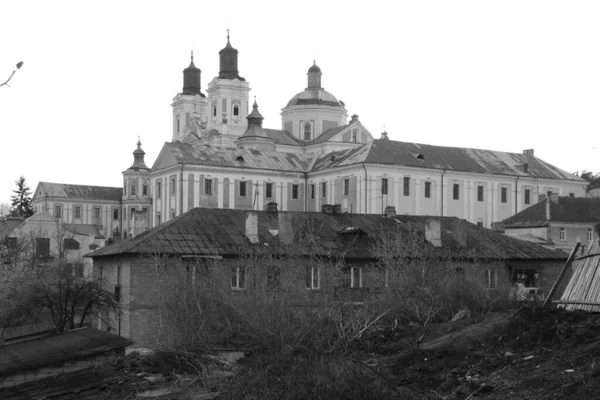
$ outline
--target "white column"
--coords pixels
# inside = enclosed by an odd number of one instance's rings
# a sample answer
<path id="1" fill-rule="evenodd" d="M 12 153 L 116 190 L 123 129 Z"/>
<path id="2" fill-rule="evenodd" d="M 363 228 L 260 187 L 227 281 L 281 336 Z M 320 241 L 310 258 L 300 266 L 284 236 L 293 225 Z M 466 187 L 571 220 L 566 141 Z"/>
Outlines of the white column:
<path id="1" fill-rule="evenodd" d="M 264 181 L 257 181 L 257 185 L 258 199 L 257 198 L 258 204 L 258 210 L 264 210 L 264 195 L 263 191 L 265 186 Z"/>
<path id="2" fill-rule="evenodd" d="M 224 204 L 224 185 L 223 178 L 217 178 L 217 199 L 218 203 L 217 207 L 221 209 L 223 208 Z"/>
<path id="3" fill-rule="evenodd" d="M 282 182 L 281 187 L 281 192 L 282 204 L 280 208 L 283 212 L 288 210 L 288 186 L 287 182 Z"/>
<path id="4" fill-rule="evenodd" d="M 234 178 L 230 178 L 229 181 L 229 189 L 228 187 L 229 193 L 229 207 L 230 209 L 234 209 L 235 205 L 235 185 L 236 183 Z"/>

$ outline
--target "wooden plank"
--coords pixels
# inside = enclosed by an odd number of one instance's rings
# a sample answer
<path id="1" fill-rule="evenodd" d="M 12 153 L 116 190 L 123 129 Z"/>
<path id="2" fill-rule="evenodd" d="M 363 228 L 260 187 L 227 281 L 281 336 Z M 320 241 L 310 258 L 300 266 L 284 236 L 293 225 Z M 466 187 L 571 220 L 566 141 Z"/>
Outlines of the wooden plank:
<path id="1" fill-rule="evenodd" d="M 566 304 L 585 305 L 596 306 L 600 306 L 600 302 L 585 301 L 567 300 L 554 300 L 556 301 L 552 301 L 552 303 L 557 304 Z"/>
<path id="2" fill-rule="evenodd" d="M 572 251 L 564 265 L 556 281 L 550 291 L 546 299 L 543 304 L 544 307 L 550 302 L 553 295 L 565 274 L 568 267 L 571 263 L 575 257 L 581 245 L 582 244 L 578 241 Z"/>

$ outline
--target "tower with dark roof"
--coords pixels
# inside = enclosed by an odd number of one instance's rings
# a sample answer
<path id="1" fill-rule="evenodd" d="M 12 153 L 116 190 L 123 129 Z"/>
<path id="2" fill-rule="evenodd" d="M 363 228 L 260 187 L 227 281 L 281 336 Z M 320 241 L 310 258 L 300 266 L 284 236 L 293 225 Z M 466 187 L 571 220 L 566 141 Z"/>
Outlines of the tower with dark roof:
<path id="1" fill-rule="evenodd" d="M 247 124 L 246 117 L 248 115 L 250 86 L 248 82 L 239 75 L 238 64 L 238 50 L 231 45 L 230 36 L 227 31 L 227 45 L 219 52 L 220 66 L 219 74 L 208 85 L 208 118 L 207 129 L 214 129 L 221 134 L 220 139 L 225 146 L 234 145 L 235 140 L 245 132 Z"/>
<path id="2" fill-rule="evenodd" d="M 152 206 L 152 197 L 150 191 L 150 169 L 145 163 L 144 159 L 145 153 L 141 147 L 141 142 L 138 138 L 137 149 L 133 151 L 134 160 L 133 164 L 127 170 L 123 171 L 123 188 L 122 211 L 122 221 L 123 237 L 134 236 L 149 228 L 149 217 Z"/>
<path id="3" fill-rule="evenodd" d="M 201 71 L 194 63 L 194 57 L 192 52 L 189 66 L 183 70 L 183 85 L 182 92 L 176 95 L 172 102 L 173 112 L 173 130 L 172 141 L 182 140 L 191 132 L 197 132 L 206 126 L 208 116 L 206 95 L 201 92 Z"/>
<path id="4" fill-rule="evenodd" d="M 252 112 L 247 116 L 248 126 L 243 135 L 236 140 L 236 144 L 238 148 L 256 149 L 258 150 L 275 151 L 275 144 L 274 140 L 270 138 L 262 126 L 263 117 L 258 110 L 258 106 L 255 99 Z"/>

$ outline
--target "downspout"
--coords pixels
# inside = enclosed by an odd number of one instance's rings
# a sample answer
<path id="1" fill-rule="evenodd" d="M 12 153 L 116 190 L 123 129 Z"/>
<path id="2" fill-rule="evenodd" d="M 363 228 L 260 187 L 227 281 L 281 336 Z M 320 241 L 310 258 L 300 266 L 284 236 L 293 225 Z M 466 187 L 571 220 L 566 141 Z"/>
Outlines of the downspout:
<path id="1" fill-rule="evenodd" d="M 367 170 L 365 164 L 365 162 L 363 162 L 363 167 L 365 171 L 365 214 L 368 214 L 367 210 L 368 210 L 367 200 L 368 192 L 368 175 Z"/>
<path id="2" fill-rule="evenodd" d="M 448 170 L 444 169 L 441 176 L 441 214 L 442 218 L 444 216 L 444 212 L 443 208 L 444 204 L 444 189 L 443 180 L 444 176 L 447 171 Z"/>
<path id="3" fill-rule="evenodd" d="M 304 200 L 304 211 L 307 212 L 308 210 L 308 176 L 307 172 L 304 172 L 305 187 Z"/>

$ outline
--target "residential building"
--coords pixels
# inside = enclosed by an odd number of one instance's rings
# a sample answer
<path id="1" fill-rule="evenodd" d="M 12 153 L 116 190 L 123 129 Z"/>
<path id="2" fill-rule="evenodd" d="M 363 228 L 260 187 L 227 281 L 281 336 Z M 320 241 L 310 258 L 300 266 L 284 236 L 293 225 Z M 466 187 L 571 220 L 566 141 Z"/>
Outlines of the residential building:
<path id="1" fill-rule="evenodd" d="M 200 271 L 214 271 L 212 277 L 229 301 L 244 301 L 257 293 L 269 293 L 277 289 L 283 303 L 290 307 L 301 310 L 329 306 L 333 301 L 360 302 L 386 285 L 388 274 L 378 265 L 381 254 L 377 247 L 378 239 L 390 235 L 403 240 L 393 240 L 402 260 L 425 259 L 429 262 L 449 261 L 448 268 L 454 268 L 457 274 L 488 288 L 508 294 L 513 285 L 538 294 L 551 287 L 567 257 L 564 253 L 512 238 L 453 217 L 430 217 L 397 215 L 391 206 L 384 215 L 342 213 L 340 206 L 324 205 L 324 212 L 277 212 L 272 203 L 266 211 L 195 208 L 152 229 L 145 234 L 104 247 L 89 255 L 94 261 L 94 276 L 102 279 L 106 290 L 117 293 L 122 307 L 120 315 L 109 315 L 98 327 L 112 327 L 116 332 L 141 344 L 151 343 L 156 332 L 161 283 L 168 268 L 187 274 L 186 281 L 207 279 Z M 407 238 L 418 241 L 417 246 L 411 246 Z"/>
<path id="2" fill-rule="evenodd" d="M 123 173 L 123 191 L 111 188 L 110 200 L 102 197 L 101 192 L 88 186 L 62 185 L 76 188 L 86 196 L 61 194 L 57 184 L 40 183 L 32 201 L 38 211 L 53 207 L 50 211 L 69 220 L 76 207 L 101 207 L 102 223 L 109 237 L 135 235 L 147 228 L 157 226 L 196 207 L 264 210 L 269 202 L 275 202 L 282 211 L 319 211 L 324 204 L 340 204 L 344 213 L 382 214 L 387 206 L 394 206 L 399 214 L 416 215 L 453 216 L 487 227 L 519 212 L 549 193 L 585 197 L 587 182 L 536 157 L 533 148 L 517 153 L 429 145 L 389 140 L 385 131 L 378 140 L 360 121 L 357 115 L 348 116 L 347 105 L 325 89 L 322 70 L 315 63 L 307 70 L 307 87 L 291 97 L 281 111 L 280 129 L 263 128 L 263 119 L 255 99 L 250 112 L 249 83 L 238 71 L 238 50 L 232 47 L 228 34 L 226 46 L 219 52 L 220 66 L 218 75 L 210 81 L 205 95 L 201 89 L 201 70 L 194 65 L 193 53 L 190 65 L 183 72 L 183 88 L 172 101 L 173 126 L 170 142 L 165 144 L 151 168 L 144 165 L 140 142 L 134 156 L 134 165 Z M 46 186 L 56 186 L 56 194 Z"/>
<path id="3" fill-rule="evenodd" d="M 505 234 L 520 239 L 541 244 L 547 247 L 558 249 L 570 253 L 578 241 L 582 244 L 581 253 L 588 249 L 596 237 L 594 226 L 600 222 L 600 198 L 592 197 L 582 198 L 558 196 L 553 194 L 511 217 L 501 222 Z"/>

